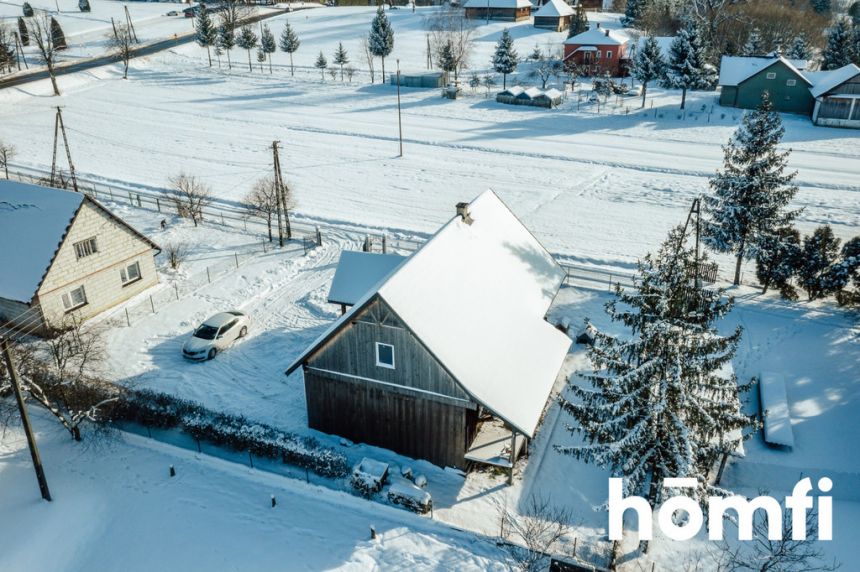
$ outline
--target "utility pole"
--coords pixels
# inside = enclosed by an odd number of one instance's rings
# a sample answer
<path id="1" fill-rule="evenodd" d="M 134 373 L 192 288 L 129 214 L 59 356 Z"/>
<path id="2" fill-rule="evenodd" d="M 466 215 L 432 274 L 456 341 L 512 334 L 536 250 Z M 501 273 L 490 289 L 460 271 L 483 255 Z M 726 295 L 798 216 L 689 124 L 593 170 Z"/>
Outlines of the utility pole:
<path id="1" fill-rule="evenodd" d="M 16 399 L 31 455 L 39 485 L 42 498 L 47 501 L 52 500 L 42 465 L 35 438 L 33 433 L 28 414 L 23 397 L 14 363 L 10 351 L 7 338 L 0 338 L 0 346 L 4 355 L 8 373 Z"/>
<path id="2" fill-rule="evenodd" d="M 55 126 L 53 143 L 52 164 L 49 184 L 53 187 L 55 182 L 57 151 L 59 131 L 59 112 L 55 117 Z"/>
<path id="3" fill-rule="evenodd" d="M 133 25 L 127 6 L 124 6 L 124 9 L 126 17 L 127 24 L 129 28 L 134 39 L 135 43 L 139 43 L 138 37 L 136 36 L 136 32 Z"/>
<path id="4" fill-rule="evenodd" d="M 397 101 L 398 119 L 399 141 L 399 157 L 403 157 L 403 141 L 402 130 L 401 109 L 400 86 L 401 77 L 400 76 L 399 59 L 396 60 L 397 68 L 396 74 L 397 82 Z"/>
<path id="5" fill-rule="evenodd" d="M 62 133 L 65 148 L 73 187 L 74 192 L 79 192 L 77 184 L 74 166 L 72 160 L 66 132 L 61 112 L 61 107 L 57 106 L 57 123 Z M 56 124 L 55 127 L 55 142 L 54 163 L 56 160 Z M 53 180 L 53 166 L 52 168 L 52 182 Z"/>
<path id="6" fill-rule="evenodd" d="M 274 158 L 274 162 L 276 182 L 276 189 L 279 194 L 284 216 L 284 226 L 287 240 L 292 239 L 291 226 L 289 215 L 289 205 L 286 188 L 286 184 L 284 182 L 279 159 L 279 152 L 276 150 Z"/>
<path id="7" fill-rule="evenodd" d="M 273 177 L 273 181 L 276 204 L 278 233 L 279 245 L 282 249 L 284 245 L 284 241 L 282 219 L 282 194 L 279 185 L 279 176 L 278 141 L 272 141 L 273 161 L 273 166 L 274 170 Z"/>

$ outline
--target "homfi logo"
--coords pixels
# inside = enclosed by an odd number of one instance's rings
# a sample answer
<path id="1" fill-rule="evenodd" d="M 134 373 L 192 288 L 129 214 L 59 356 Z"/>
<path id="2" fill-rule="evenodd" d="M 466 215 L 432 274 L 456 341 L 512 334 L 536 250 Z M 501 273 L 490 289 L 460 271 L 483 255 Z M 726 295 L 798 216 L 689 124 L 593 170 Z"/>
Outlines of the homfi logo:
<path id="1" fill-rule="evenodd" d="M 724 540 L 723 529 L 724 518 L 727 511 L 734 511 L 737 518 L 739 540 L 753 540 L 753 514 L 762 509 L 767 517 L 768 540 L 782 540 L 782 505 L 776 498 L 764 495 L 748 499 L 738 494 L 726 497 L 714 496 L 708 498 L 708 535 L 710 540 Z M 657 523 L 663 534 L 672 539 L 680 541 L 691 539 L 699 533 L 704 522 L 704 517 L 700 504 L 694 499 L 681 494 L 670 498 L 660 506 L 657 516 Z M 652 524 L 653 518 L 652 508 L 645 498 L 638 496 L 623 497 L 623 478 L 609 478 L 609 540 L 622 540 L 624 514 L 628 509 L 637 512 L 640 540 L 653 540 Z M 813 498 L 808 495 L 813 489 L 812 480 L 808 477 L 799 481 L 784 502 L 786 509 L 791 511 L 791 528 L 792 540 L 806 540 L 807 511 L 813 508 Z M 832 540 L 832 496 L 818 496 L 817 502 L 818 516 L 818 540 Z M 697 481 L 693 478 L 668 478 L 663 480 L 662 489 L 696 489 Z M 823 493 L 828 493 L 833 485 L 831 479 L 824 477 L 818 480 L 818 489 Z M 676 511 L 685 511 L 687 516 L 685 522 L 678 524 L 673 517 Z"/>

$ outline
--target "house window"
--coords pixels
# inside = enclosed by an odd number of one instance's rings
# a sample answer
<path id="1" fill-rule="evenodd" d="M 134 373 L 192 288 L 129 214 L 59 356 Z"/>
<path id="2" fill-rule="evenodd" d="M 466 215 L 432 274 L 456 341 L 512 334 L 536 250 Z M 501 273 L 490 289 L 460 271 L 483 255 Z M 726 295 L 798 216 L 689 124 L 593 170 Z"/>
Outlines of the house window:
<path id="1" fill-rule="evenodd" d="M 598 49 L 595 53 L 595 59 L 600 59 L 601 57 L 601 51 L 599 50 Z"/>
<path id="2" fill-rule="evenodd" d="M 789 79 L 786 81 L 786 85 L 790 87 L 796 86 L 796 79 Z"/>
<path id="3" fill-rule="evenodd" d="M 141 278 L 140 270 L 138 261 L 123 268 L 121 268 L 120 272 L 122 284 L 125 285 L 135 282 Z"/>
<path id="4" fill-rule="evenodd" d="M 376 354 L 376 366 L 392 369 L 395 369 L 394 347 L 393 345 L 376 342 L 375 346 Z"/>
<path id="5" fill-rule="evenodd" d="M 87 302 L 84 286 L 80 286 L 62 295 L 62 301 L 66 311 L 70 311 L 85 305 Z"/>
<path id="6" fill-rule="evenodd" d="M 74 247 L 77 259 L 80 259 L 95 253 L 98 252 L 97 248 L 96 237 L 92 237 L 74 244 Z"/>
<path id="7" fill-rule="evenodd" d="M 613 55 L 614 54 L 610 51 L 607 51 L 606 54 L 606 59 L 612 59 Z"/>
<path id="8" fill-rule="evenodd" d="M 776 73 L 774 72 L 770 72 L 766 74 L 766 78 L 769 80 L 775 79 L 776 77 Z"/>

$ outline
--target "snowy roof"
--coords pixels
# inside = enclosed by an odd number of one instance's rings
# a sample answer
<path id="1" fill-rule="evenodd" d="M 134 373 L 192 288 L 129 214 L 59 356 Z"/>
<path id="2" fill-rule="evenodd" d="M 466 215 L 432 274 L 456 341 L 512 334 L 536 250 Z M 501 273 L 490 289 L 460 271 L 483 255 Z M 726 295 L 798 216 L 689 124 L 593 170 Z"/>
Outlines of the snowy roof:
<path id="1" fill-rule="evenodd" d="M 623 45 L 629 42 L 629 37 L 615 30 L 611 30 L 607 28 L 593 28 L 569 38 L 565 40 L 565 44 L 611 45 Z"/>
<path id="2" fill-rule="evenodd" d="M 328 301 L 332 303 L 353 305 L 358 301 L 372 288 L 398 266 L 402 263 L 405 257 L 393 254 L 383 254 L 353 251 L 342 251 L 328 297 Z"/>
<path id="3" fill-rule="evenodd" d="M 562 92 L 556 89 L 552 88 L 551 88 L 544 92 L 545 96 L 550 98 L 553 99 L 559 98 L 563 96 Z"/>
<path id="4" fill-rule="evenodd" d="M 473 398 L 523 434 L 532 436 L 572 340 L 543 319 L 564 277 L 564 272 L 540 243 L 492 191 L 486 191 L 469 204 L 470 225 L 457 215 L 373 290 L 341 317 L 289 366 L 288 374 L 297 368 L 377 295 L 385 301 L 429 350 Z"/>
<path id="5" fill-rule="evenodd" d="M 805 69 L 807 64 L 806 60 L 790 60 L 781 56 L 774 57 L 722 56 L 720 65 L 719 86 L 736 86 L 763 70 L 780 61 L 792 70 L 803 80 L 810 83 L 801 70 Z"/>
<path id="6" fill-rule="evenodd" d="M 814 98 L 824 94 L 845 82 L 860 74 L 860 67 L 852 63 L 837 69 L 817 74 L 814 79 L 810 78 L 810 80 L 814 85 L 811 91 Z"/>
<path id="7" fill-rule="evenodd" d="M 787 447 L 794 447 L 794 442 L 789 405 L 783 376 L 775 372 L 764 371 L 761 375 L 759 386 L 764 425 L 764 438 L 766 442 Z"/>
<path id="8" fill-rule="evenodd" d="M 524 92 L 525 90 L 522 86 L 516 85 L 506 89 L 498 94 L 501 95 L 516 96 Z"/>
<path id="9" fill-rule="evenodd" d="M 516 96 L 517 99 L 532 99 L 542 94 L 541 90 L 535 87 L 530 87 L 523 90 L 518 94 Z"/>
<path id="10" fill-rule="evenodd" d="M 469 0 L 464 4 L 464 8 L 482 9 L 483 8 L 501 8 L 510 9 L 531 7 L 532 5 L 529 0 Z"/>
<path id="11" fill-rule="evenodd" d="M 0 180 L 0 244 L 7 245 L 0 249 L 0 297 L 23 302 L 30 302 L 38 289 L 65 237 L 69 227 L 85 199 L 119 222 L 124 223 L 95 201 L 79 193 L 6 180 Z M 132 228 L 128 228 L 156 248 L 157 246 Z"/>
<path id="12" fill-rule="evenodd" d="M 562 0 L 549 0 L 533 15 L 536 17 L 562 17 L 571 15 L 575 12 L 567 3 Z"/>

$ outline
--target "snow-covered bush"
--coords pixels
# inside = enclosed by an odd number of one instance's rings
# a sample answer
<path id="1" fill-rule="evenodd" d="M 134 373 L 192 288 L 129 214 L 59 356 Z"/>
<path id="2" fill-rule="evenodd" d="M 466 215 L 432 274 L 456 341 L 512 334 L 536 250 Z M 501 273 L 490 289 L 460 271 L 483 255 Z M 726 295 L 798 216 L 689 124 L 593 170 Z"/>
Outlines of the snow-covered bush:
<path id="1" fill-rule="evenodd" d="M 365 496 L 370 496 L 382 490 L 388 474 L 388 464 L 368 458 L 363 458 L 353 469 L 350 481 L 350 484 L 360 493 Z"/>

